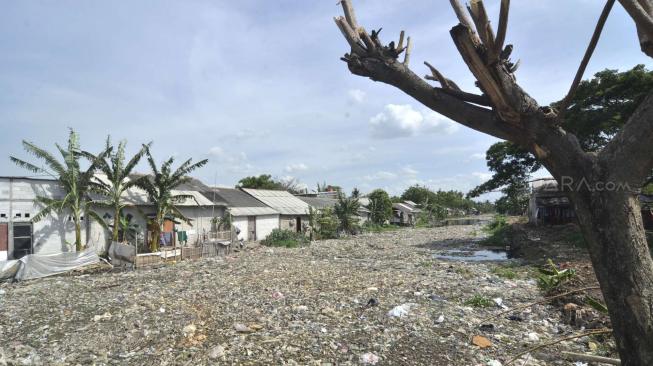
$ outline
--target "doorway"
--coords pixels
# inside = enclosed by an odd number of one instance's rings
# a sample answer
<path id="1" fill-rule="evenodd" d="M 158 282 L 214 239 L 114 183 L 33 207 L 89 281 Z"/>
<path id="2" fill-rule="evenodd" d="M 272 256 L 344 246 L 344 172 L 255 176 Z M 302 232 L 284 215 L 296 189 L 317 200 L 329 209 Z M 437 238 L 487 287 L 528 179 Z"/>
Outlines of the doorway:
<path id="1" fill-rule="evenodd" d="M 296 230 L 298 233 L 302 232 L 301 222 L 301 218 L 300 217 L 296 217 Z"/>
<path id="2" fill-rule="evenodd" d="M 19 259 L 26 255 L 33 253 L 32 236 L 32 223 L 14 223 L 13 228 L 13 259 Z"/>

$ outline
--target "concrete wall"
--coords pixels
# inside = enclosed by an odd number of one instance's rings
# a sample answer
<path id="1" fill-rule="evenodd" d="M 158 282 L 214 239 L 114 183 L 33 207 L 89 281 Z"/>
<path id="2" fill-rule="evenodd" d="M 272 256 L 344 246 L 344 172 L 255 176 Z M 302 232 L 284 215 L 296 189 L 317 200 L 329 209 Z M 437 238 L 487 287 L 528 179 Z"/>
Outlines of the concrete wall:
<path id="1" fill-rule="evenodd" d="M 257 216 L 256 223 L 256 234 L 258 240 L 262 240 L 266 238 L 273 230 L 279 227 L 279 215 L 264 215 L 260 216 Z"/>
<path id="2" fill-rule="evenodd" d="M 13 258 L 14 243 L 13 238 L 13 228 L 17 223 L 29 224 L 34 216 L 41 211 L 42 206 L 33 202 L 37 196 L 54 197 L 63 197 L 65 193 L 56 181 L 18 178 L 0 178 L 0 222 L 8 224 L 8 253 L 1 255 Z M 75 232 L 73 224 L 68 214 L 53 214 L 32 225 L 33 238 L 32 243 L 33 253 L 46 254 L 74 251 Z M 82 225 L 82 239 L 86 234 L 86 224 Z"/>
<path id="3" fill-rule="evenodd" d="M 308 225 L 309 219 L 309 215 L 281 215 L 279 221 L 279 228 L 283 230 L 297 231 L 296 225 L 296 221 L 297 217 L 300 217 L 302 226 Z"/>
<path id="4" fill-rule="evenodd" d="M 262 240 L 266 238 L 273 230 L 279 227 L 279 215 L 261 215 L 256 217 L 256 236 L 257 240 Z M 238 233 L 238 239 L 247 240 L 248 238 L 248 216 L 235 216 L 232 221 L 234 226 L 241 230 L 239 235 Z"/>
<path id="5" fill-rule="evenodd" d="M 214 214 L 217 217 L 222 217 L 224 213 L 224 208 L 220 207 L 215 207 L 215 208 L 204 206 L 199 207 L 186 206 L 178 208 L 183 215 L 192 220 L 190 225 L 184 222 L 175 225 L 178 231 L 187 231 L 188 239 L 188 245 L 195 246 L 202 242 L 204 237 L 212 230 L 213 225 L 211 222 Z"/>

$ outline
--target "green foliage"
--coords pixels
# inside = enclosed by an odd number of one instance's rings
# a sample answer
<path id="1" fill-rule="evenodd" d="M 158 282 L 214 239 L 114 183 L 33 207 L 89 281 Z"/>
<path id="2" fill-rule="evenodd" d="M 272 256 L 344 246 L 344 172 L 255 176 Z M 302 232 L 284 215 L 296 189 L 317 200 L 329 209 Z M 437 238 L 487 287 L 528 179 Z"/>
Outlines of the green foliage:
<path id="1" fill-rule="evenodd" d="M 507 244 L 509 239 L 509 234 L 510 226 L 507 222 L 505 216 L 501 215 L 496 215 L 491 222 L 482 229 L 488 236 L 483 242 L 484 245 L 495 246 L 503 246 Z"/>
<path id="2" fill-rule="evenodd" d="M 608 314 L 608 310 L 607 306 L 596 299 L 590 296 L 585 297 L 585 302 L 593 308 L 599 312 L 604 314 Z"/>
<path id="3" fill-rule="evenodd" d="M 266 246 L 292 248 L 307 245 L 309 242 L 308 238 L 303 234 L 294 231 L 278 229 L 275 229 L 260 243 Z"/>
<path id="4" fill-rule="evenodd" d="M 553 262 L 551 259 L 548 259 L 548 266 L 543 268 L 539 268 L 539 274 L 537 278 L 538 287 L 542 290 L 546 292 L 550 292 L 556 289 L 574 277 L 576 273 L 574 269 L 569 268 L 560 270 Z"/>
<path id="5" fill-rule="evenodd" d="M 465 197 L 464 193 L 452 190 L 448 191 L 432 191 L 426 186 L 415 185 L 408 188 L 400 197 L 399 201 L 412 201 L 419 205 L 426 214 L 422 221 L 430 221 L 433 219 L 441 219 L 445 217 L 447 213 L 446 208 L 463 210 L 467 211 L 475 209 L 483 213 L 494 211 L 494 205 L 488 201 L 482 202 L 477 202 Z"/>
<path id="6" fill-rule="evenodd" d="M 138 184 L 138 181 L 129 179 L 131 173 L 145 153 L 147 148 L 151 147 L 151 142 L 143 146 L 130 160 L 126 162 L 125 151 L 126 141 L 121 141 L 115 149 L 112 145 L 110 137 L 107 137 L 105 151 L 113 152 L 103 159 L 99 161 L 99 170 L 106 176 L 107 182 L 96 177 L 92 181 L 92 190 L 97 193 L 103 196 L 104 200 L 97 200 L 93 203 L 100 206 L 108 207 L 113 210 L 112 241 L 118 241 L 118 231 L 121 226 L 121 211 L 127 205 L 123 197 L 124 193 L 129 189 Z"/>
<path id="7" fill-rule="evenodd" d="M 573 97 L 565 114 L 564 130 L 576 135 L 583 149 L 587 151 L 598 151 L 610 141 L 626 122 L 653 87 L 653 72 L 646 69 L 644 65 L 637 65 L 633 69 L 623 72 L 616 70 L 606 70 L 596 73 L 591 80 L 582 81 Z M 507 213 L 522 213 L 525 207 L 524 201 L 519 192 L 527 192 L 528 178 L 530 174 L 540 169 L 541 165 L 531 153 L 510 142 L 501 142 L 493 145 L 488 149 L 486 158 L 488 167 L 493 174 L 492 178 L 469 192 L 469 197 L 475 197 L 481 194 L 500 189 L 506 197 L 518 195 L 514 198 L 508 198 L 497 204 L 497 211 Z M 559 106 L 559 102 L 551 106 L 555 107 Z M 653 186 L 645 189 L 653 191 Z M 645 183 L 653 183 L 652 179 Z"/>
<path id="8" fill-rule="evenodd" d="M 317 213 L 315 221 L 316 226 L 314 231 L 315 235 L 315 239 L 332 239 L 337 238 L 338 234 L 339 221 L 333 209 L 329 207 L 328 207 L 318 212 Z"/>
<path id="9" fill-rule="evenodd" d="M 272 178 L 272 176 L 268 174 L 262 174 L 258 176 L 249 176 L 241 179 L 236 186 L 238 188 L 264 189 L 269 190 L 284 190 L 283 184 L 280 182 Z"/>
<path id="10" fill-rule="evenodd" d="M 351 196 L 353 198 L 360 198 L 360 190 L 359 192 L 358 188 L 354 187 L 352 191 Z"/>
<path id="11" fill-rule="evenodd" d="M 334 212 L 339 222 L 339 230 L 347 234 L 356 234 L 360 229 L 358 221 L 358 212 L 360 205 L 358 198 L 347 198 L 341 195 L 338 200 L 334 208 Z"/>
<path id="12" fill-rule="evenodd" d="M 370 201 L 368 208 L 371 212 L 371 221 L 376 224 L 382 225 L 391 218 L 392 214 L 392 202 L 389 196 L 385 190 L 377 189 L 370 193 L 368 197 Z"/>
<path id="13" fill-rule="evenodd" d="M 493 301 L 490 299 L 479 294 L 475 294 L 473 297 L 468 299 L 464 301 L 464 305 L 468 306 L 479 307 L 489 307 L 493 306 Z"/>
<path id="14" fill-rule="evenodd" d="M 137 185 L 147 193 L 148 201 L 154 205 L 156 214 L 154 219 L 150 221 L 151 226 L 155 229 L 150 239 L 150 250 L 153 252 L 158 251 L 159 247 L 160 233 L 166 218 L 176 218 L 190 223 L 190 220 L 183 215 L 178 209 L 176 205 L 185 201 L 196 199 L 191 195 L 177 195 L 173 194 L 173 190 L 180 185 L 189 181 L 190 179 L 187 175 L 191 172 L 205 165 L 209 161 L 205 159 L 195 163 L 189 158 L 173 171 L 172 166 L 175 157 L 171 157 L 167 160 L 159 167 L 152 156 L 148 145 L 144 145 L 148 163 L 151 169 L 151 175 L 138 180 Z"/>
<path id="15" fill-rule="evenodd" d="M 518 277 L 518 275 L 512 268 L 500 266 L 499 266 L 492 268 L 491 272 L 499 277 L 512 280 Z"/>
<path id="16" fill-rule="evenodd" d="M 31 219 L 34 223 L 53 213 L 70 212 L 75 228 L 75 247 L 78 252 L 84 248 L 81 237 L 82 216 L 86 216 L 105 226 L 104 220 L 90 209 L 91 200 L 88 194 L 92 191 L 93 181 L 93 176 L 102 160 L 111 153 L 111 149 L 107 148 L 96 156 L 81 150 L 78 135 L 71 129 L 69 133 L 68 143 L 66 147 L 55 144 L 62 157 L 62 161 L 57 160 L 53 154 L 27 141 L 22 142 L 24 148 L 27 152 L 43 162 L 46 167 L 40 167 L 32 163 L 10 156 L 10 160 L 17 165 L 34 173 L 46 174 L 56 179 L 67 193 L 62 199 L 55 199 L 43 196 L 37 196 L 34 202 L 43 208 Z M 88 159 L 90 163 L 87 169 L 83 170 L 80 166 L 81 157 Z"/>
<path id="17" fill-rule="evenodd" d="M 219 231 L 223 231 L 230 230 L 232 226 L 232 216 L 228 209 L 222 217 L 215 217 L 211 219 L 211 221 L 214 226 L 214 230 Z"/>

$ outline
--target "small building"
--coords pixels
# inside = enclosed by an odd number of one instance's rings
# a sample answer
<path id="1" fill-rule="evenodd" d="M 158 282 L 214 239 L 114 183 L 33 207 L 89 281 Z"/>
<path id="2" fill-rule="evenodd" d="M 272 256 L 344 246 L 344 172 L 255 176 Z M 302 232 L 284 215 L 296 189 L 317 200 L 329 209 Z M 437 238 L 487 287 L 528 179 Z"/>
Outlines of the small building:
<path id="1" fill-rule="evenodd" d="M 35 202 L 36 196 L 58 199 L 65 197 L 66 193 L 58 181 L 52 179 L 23 177 L 0 177 L 0 260 L 18 259 L 28 254 L 53 254 L 65 252 L 75 252 L 75 232 L 75 226 L 70 215 L 65 213 L 59 214 L 54 212 L 37 222 L 32 222 L 33 217 L 42 210 L 43 206 Z M 103 242 L 91 235 L 87 218 L 82 216 L 82 240 L 90 247 L 102 248 Z"/>
<path id="2" fill-rule="evenodd" d="M 274 210 L 279 213 L 279 228 L 283 230 L 289 230 L 299 232 L 305 232 L 309 224 L 309 205 L 297 197 L 286 191 L 266 190 L 243 188 L 242 190 Z"/>
<path id="3" fill-rule="evenodd" d="M 264 240 L 272 231 L 272 230 L 279 227 L 279 212 L 270 207 L 246 193 L 238 189 L 228 188 L 209 188 L 211 189 L 202 193 L 216 202 L 225 202 L 227 209 L 227 214 L 230 214 L 232 218 L 232 225 L 240 231 L 237 238 L 249 241 Z"/>
<path id="4" fill-rule="evenodd" d="M 551 177 L 547 179 L 542 179 L 532 182 L 531 186 L 532 192 L 529 200 L 528 211 L 529 222 L 536 225 L 544 224 L 547 225 L 555 225 L 564 224 L 577 221 L 574 209 L 565 193 L 560 190 L 557 181 Z"/>
<path id="5" fill-rule="evenodd" d="M 392 208 L 393 214 L 390 221 L 393 224 L 410 226 L 414 226 L 417 221 L 417 216 L 421 211 L 421 209 L 417 207 L 417 204 L 411 201 L 404 201 L 400 203 L 393 203 Z"/>

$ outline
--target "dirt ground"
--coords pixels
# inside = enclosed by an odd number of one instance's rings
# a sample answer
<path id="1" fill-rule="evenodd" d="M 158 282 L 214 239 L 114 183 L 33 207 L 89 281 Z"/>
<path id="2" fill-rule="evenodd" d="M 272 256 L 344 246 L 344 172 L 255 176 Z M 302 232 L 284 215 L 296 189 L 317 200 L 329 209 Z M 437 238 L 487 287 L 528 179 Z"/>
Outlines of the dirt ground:
<path id="1" fill-rule="evenodd" d="M 476 249 L 483 232 L 479 226 L 469 225 L 424 229 L 408 229 L 312 243 L 309 247 L 290 249 L 257 247 L 225 257 L 183 262 L 155 269 L 55 277 L 0 286 L 0 364 L 71 365 L 131 365 L 278 364 L 324 365 L 345 364 L 412 365 L 505 365 L 514 355 L 536 345 L 581 332 L 577 326 L 568 323 L 557 305 L 543 304 L 491 319 L 485 318 L 543 298 L 532 275 L 533 267 L 519 260 L 483 261 L 437 259 L 436 254 L 457 248 Z M 585 337 L 565 342 L 524 356 L 517 365 L 574 365 L 560 357 L 560 350 L 608 355 L 611 341 Z"/>

